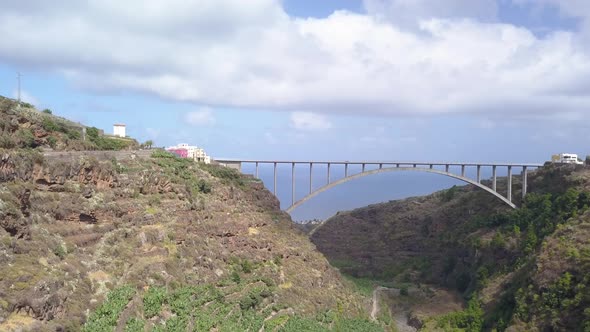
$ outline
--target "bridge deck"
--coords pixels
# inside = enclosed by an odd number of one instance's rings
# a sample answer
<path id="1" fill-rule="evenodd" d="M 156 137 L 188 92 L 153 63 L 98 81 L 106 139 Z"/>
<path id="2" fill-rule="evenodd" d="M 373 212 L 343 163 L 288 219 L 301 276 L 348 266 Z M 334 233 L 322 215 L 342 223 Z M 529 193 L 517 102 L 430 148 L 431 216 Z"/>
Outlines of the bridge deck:
<path id="1" fill-rule="evenodd" d="M 337 161 L 339 160 L 331 161 L 321 160 L 315 161 L 311 160 L 307 161 L 295 160 L 268 160 L 246 159 L 242 159 L 216 158 L 215 161 L 222 163 L 227 162 L 240 163 L 279 164 L 327 164 L 370 165 L 408 165 L 427 166 L 434 165 L 447 166 L 445 165 L 454 166 L 491 166 L 534 167 L 542 167 L 543 163 L 518 163 L 496 162 L 442 162 L 438 161 L 436 162 L 414 161 Z"/>

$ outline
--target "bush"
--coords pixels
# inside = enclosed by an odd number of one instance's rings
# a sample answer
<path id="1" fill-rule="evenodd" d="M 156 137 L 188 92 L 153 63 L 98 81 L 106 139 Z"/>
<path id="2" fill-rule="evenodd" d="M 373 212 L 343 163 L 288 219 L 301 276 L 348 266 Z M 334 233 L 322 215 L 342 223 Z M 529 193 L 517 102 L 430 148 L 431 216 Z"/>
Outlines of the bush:
<path id="1" fill-rule="evenodd" d="M 162 308 L 162 306 L 166 298 L 166 292 L 164 288 L 160 287 L 150 287 L 144 296 L 143 300 L 144 314 L 147 319 L 149 319 L 159 314 Z"/>
<path id="2" fill-rule="evenodd" d="M 11 149 L 16 147 L 16 143 L 13 137 L 8 135 L 0 135 L 0 148 L 9 149 Z"/>
<path id="3" fill-rule="evenodd" d="M 89 316 L 88 320 L 84 326 L 83 331 L 87 332 L 104 331 L 112 331 L 116 325 L 120 314 L 135 294 L 135 290 L 129 286 L 119 288 L 115 289 L 109 293 L 105 302 L 96 309 L 96 311 Z"/>
<path id="4" fill-rule="evenodd" d="M 468 307 L 464 310 L 447 314 L 438 319 L 437 327 L 447 330 L 447 328 L 463 329 L 468 332 L 478 332 L 482 330 L 483 324 L 483 315 L 484 313 L 480 303 L 475 294 L 468 303 Z"/>
<path id="5" fill-rule="evenodd" d="M 448 202 L 452 200 L 455 196 L 458 191 L 458 187 L 454 185 L 454 186 L 449 189 L 445 190 L 442 194 L 441 198 L 443 202 Z"/>
<path id="6" fill-rule="evenodd" d="M 53 251 L 54 251 L 54 254 L 60 258 L 62 260 L 64 259 L 67 254 L 66 250 L 65 250 L 61 244 L 60 244 L 56 246 Z"/>
<path id="7" fill-rule="evenodd" d="M 73 140 L 77 140 L 81 139 L 81 134 L 78 130 L 74 129 L 69 129 L 66 134 L 68 138 Z"/>
<path id="8" fill-rule="evenodd" d="M 57 139 L 53 136 L 49 136 L 47 139 L 47 141 L 50 146 L 50 147 L 55 148 L 57 145 Z"/>
<path id="9" fill-rule="evenodd" d="M 235 184 L 239 186 L 245 185 L 245 183 L 241 173 L 236 170 L 235 169 L 217 165 L 205 164 L 200 164 L 200 167 L 208 172 L 213 176 L 221 179 L 226 182 Z"/>
<path id="10" fill-rule="evenodd" d="M 49 132 L 54 132 L 59 131 L 60 128 L 57 123 L 53 121 L 53 120 L 46 116 L 46 117 L 43 118 L 41 125 L 43 128 L 44 129 Z"/>
<path id="11" fill-rule="evenodd" d="M 35 147 L 36 146 L 35 142 L 35 138 L 31 130 L 27 128 L 25 129 L 19 129 L 16 134 L 17 139 L 19 142 L 19 146 L 23 148 Z"/>
<path id="12" fill-rule="evenodd" d="M 127 332 L 143 332 L 145 329 L 145 323 L 143 320 L 135 318 L 131 318 L 126 323 L 124 331 Z"/>
<path id="13" fill-rule="evenodd" d="M 199 179 L 196 186 L 198 191 L 199 192 L 207 194 L 207 193 L 211 193 L 212 189 L 212 185 L 203 179 Z"/>
<path id="14" fill-rule="evenodd" d="M 52 114 L 52 111 L 49 109 L 45 109 L 41 112 L 48 114 Z"/>
<path id="15" fill-rule="evenodd" d="M 99 129 L 95 127 L 88 127 L 86 133 L 89 138 L 91 141 L 99 137 Z"/>
<path id="16" fill-rule="evenodd" d="M 402 285 L 400 288 L 400 295 L 406 296 L 409 295 L 409 290 L 407 285 Z"/>

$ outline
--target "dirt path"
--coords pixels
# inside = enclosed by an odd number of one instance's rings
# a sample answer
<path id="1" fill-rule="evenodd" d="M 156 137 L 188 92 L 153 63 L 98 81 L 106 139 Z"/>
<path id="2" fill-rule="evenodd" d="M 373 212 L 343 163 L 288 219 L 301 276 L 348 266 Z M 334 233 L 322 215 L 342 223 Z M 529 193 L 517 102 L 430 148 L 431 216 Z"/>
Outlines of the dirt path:
<path id="1" fill-rule="evenodd" d="M 372 309 L 370 317 L 373 321 L 377 321 L 377 316 L 381 309 L 379 301 L 379 292 L 384 291 L 390 292 L 394 295 L 399 297 L 399 289 L 393 288 L 388 288 L 379 286 L 374 289 L 373 293 L 372 302 Z M 404 311 L 405 312 L 395 312 L 393 316 L 396 323 L 396 330 L 400 332 L 414 332 L 418 330 L 408 324 L 408 317 L 407 319 L 408 312 Z"/>
<path id="2" fill-rule="evenodd" d="M 372 299 L 372 309 L 370 317 L 371 317 L 371 320 L 375 321 L 378 313 L 379 313 L 380 309 L 380 307 L 378 299 L 378 293 L 383 290 L 388 290 L 388 288 L 387 288 L 379 286 L 374 289 Z M 393 290 L 395 289 L 390 289 Z"/>

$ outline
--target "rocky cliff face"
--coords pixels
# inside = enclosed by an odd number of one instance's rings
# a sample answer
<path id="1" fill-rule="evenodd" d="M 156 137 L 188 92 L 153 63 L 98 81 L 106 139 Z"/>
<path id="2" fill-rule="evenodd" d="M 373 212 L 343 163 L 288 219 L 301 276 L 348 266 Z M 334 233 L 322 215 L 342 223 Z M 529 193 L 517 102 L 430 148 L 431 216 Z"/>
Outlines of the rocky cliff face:
<path id="1" fill-rule="evenodd" d="M 260 183 L 227 170 L 202 166 L 166 155 L 153 158 L 129 160 L 121 162 L 83 157 L 73 160 L 45 160 L 37 152 L 6 150 L 0 154 L 0 330 L 77 330 L 84 326 L 87 331 L 145 327 L 181 331 L 199 326 L 199 330 L 257 330 L 265 325 L 268 331 L 279 327 L 315 326 L 323 329 L 347 323 L 347 318 L 362 317 L 366 302 L 353 292 L 304 235 L 293 226 L 289 217 L 279 210 L 279 203 Z M 361 319 L 352 323 L 376 327 Z"/>

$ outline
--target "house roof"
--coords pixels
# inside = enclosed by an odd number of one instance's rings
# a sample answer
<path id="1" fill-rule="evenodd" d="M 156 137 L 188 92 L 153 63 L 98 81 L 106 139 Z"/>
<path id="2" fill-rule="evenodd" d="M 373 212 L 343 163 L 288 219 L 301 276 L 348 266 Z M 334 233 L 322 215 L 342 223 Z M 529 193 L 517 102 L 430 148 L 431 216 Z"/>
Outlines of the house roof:
<path id="1" fill-rule="evenodd" d="M 120 126 L 124 127 L 127 125 L 123 124 L 114 124 L 114 126 Z"/>

